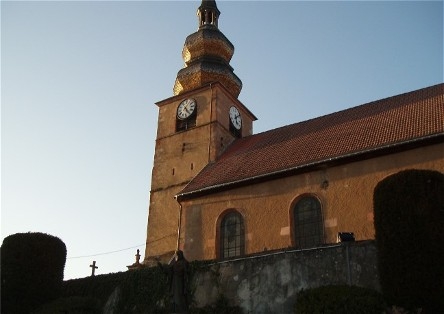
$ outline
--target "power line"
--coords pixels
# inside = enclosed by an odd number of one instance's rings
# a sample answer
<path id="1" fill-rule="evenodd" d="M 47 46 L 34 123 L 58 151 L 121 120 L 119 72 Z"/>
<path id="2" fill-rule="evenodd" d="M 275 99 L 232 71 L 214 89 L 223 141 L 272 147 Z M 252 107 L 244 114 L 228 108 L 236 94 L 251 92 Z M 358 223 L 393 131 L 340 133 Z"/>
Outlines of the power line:
<path id="1" fill-rule="evenodd" d="M 136 248 L 162 240 L 165 238 L 173 236 L 177 235 L 175 234 L 177 233 L 173 233 L 168 235 L 167 235 L 158 239 L 138 245 L 122 249 L 111 251 L 101 253 L 97 253 L 89 255 L 76 256 L 72 257 L 67 257 L 67 259 L 76 259 L 89 257 L 93 257 L 103 255 L 111 254 L 116 253 L 127 250 Z"/>
<path id="2" fill-rule="evenodd" d="M 118 250 L 106 252 L 93 254 L 89 255 L 78 256 L 72 257 L 67 257 L 67 259 L 76 259 L 81 258 L 92 257 L 97 256 L 110 254 L 119 252 L 131 249 L 140 247 L 146 244 L 141 244 L 139 245 L 130 247 Z"/>

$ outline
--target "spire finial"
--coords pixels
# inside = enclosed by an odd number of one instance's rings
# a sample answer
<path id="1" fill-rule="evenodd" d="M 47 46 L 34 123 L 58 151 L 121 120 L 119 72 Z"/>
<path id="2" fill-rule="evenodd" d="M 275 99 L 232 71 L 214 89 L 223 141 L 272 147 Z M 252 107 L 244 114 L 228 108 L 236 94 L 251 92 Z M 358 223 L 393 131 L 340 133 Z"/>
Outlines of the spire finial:
<path id="1" fill-rule="evenodd" d="M 202 2 L 199 8 L 198 9 L 197 14 L 199 18 L 199 28 L 204 26 L 207 25 L 212 25 L 216 27 L 217 29 L 218 25 L 218 18 L 220 14 L 220 12 L 217 7 L 216 2 L 215 0 L 202 0 Z"/>

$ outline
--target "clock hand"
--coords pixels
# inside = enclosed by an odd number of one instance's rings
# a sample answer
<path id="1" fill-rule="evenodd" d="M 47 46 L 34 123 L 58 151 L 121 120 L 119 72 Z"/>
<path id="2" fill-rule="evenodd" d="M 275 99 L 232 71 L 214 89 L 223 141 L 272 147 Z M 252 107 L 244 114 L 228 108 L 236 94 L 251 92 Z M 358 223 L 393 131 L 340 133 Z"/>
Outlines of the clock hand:
<path id="1" fill-rule="evenodd" d="M 184 108 L 185 109 L 187 113 L 191 113 L 191 108 L 189 108 L 189 105 L 191 104 L 186 104 Z"/>

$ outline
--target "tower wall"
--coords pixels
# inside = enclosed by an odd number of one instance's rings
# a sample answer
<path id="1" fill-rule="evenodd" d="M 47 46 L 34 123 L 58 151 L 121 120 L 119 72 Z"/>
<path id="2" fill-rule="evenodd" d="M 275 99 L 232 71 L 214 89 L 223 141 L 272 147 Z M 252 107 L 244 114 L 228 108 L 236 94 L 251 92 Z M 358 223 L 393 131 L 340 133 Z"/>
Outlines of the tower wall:
<path id="1" fill-rule="evenodd" d="M 158 125 L 150 195 L 150 199 L 145 258 L 146 264 L 154 257 L 171 255 L 176 248 L 180 205 L 174 198 L 199 171 L 209 163 L 216 160 L 235 138 L 229 129 L 229 108 L 235 104 L 243 116 L 242 136 L 247 136 L 252 134 L 252 124 L 255 117 L 219 83 L 215 83 L 178 96 L 167 99 L 157 103 L 159 107 Z M 186 130 L 176 131 L 177 108 L 182 101 L 189 98 L 196 100 L 196 125 Z"/>

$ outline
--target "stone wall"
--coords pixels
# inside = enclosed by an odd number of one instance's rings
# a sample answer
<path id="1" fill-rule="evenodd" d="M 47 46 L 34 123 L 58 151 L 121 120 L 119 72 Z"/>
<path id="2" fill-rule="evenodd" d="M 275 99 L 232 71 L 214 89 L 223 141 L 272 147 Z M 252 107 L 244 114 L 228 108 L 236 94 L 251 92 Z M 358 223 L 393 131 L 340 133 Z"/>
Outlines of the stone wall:
<path id="1" fill-rule="evenodd" d="M 298 290 L 333 284 L 348 284 L 380 290 L 376 259 L 376 249 L 374 241 L 361 241 L 359 242 L 347 242 L 313 249 L 264 252 L 259 255 L 211 264 L 200 271 L 194 279 L 195 299 L 199 307 L 214 303 L 220 295 L 224 295 L 232 304 L 241 306 L 246 313 L 294 313 L 294 305 L 296 301 L 296 295 Z"/>

